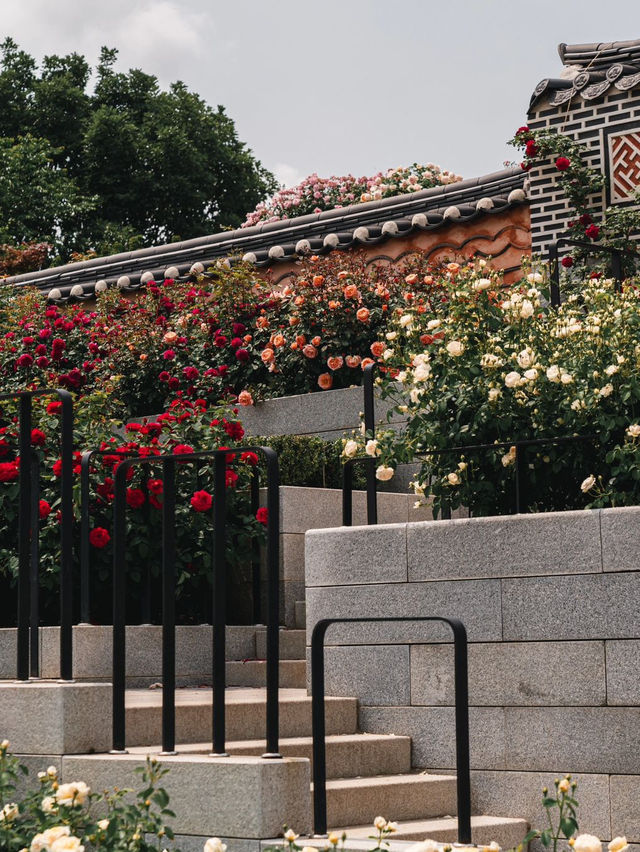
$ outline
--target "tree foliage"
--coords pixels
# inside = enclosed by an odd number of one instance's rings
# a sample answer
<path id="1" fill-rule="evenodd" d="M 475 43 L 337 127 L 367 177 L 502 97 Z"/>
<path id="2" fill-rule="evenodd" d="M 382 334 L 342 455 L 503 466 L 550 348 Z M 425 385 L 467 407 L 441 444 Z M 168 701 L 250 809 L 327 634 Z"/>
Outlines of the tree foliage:
<path id="1" fill-rule="evenodd" d="M 38 69 L 35 60 L 8 38 L 0 46 L 0 113 L 3 119 L 0 141 L 0 242 L 48 241 L 54 245 L 58 262 L 68 260 L 74 253 L 123 251 L 145 244 L 185 239 L 240 225 L 247 211 L 276 188 L 275 180 L 238 137 L 234 123 L 221 105 L 214 109 L 179 81 L 163 92 L 156 77 L 134 68 L 125 73 L 114 70 L 118 51 L 103 47 L 94 76 L 85 58 L 76 53 L 65 56 L 46 56 Z"/>

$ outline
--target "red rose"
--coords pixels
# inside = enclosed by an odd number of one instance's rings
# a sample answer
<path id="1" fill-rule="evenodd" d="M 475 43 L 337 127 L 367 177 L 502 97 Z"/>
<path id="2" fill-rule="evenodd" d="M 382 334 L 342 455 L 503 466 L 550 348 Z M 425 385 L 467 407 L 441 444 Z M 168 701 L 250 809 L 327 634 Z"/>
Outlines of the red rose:
<path id="1" fill-rule="evenodd" d="M 149 497 L 149 502 L 152 507 L 156 509 L 161 509 L 163 504 L 162 503 L 154 494 L 150 494 Z"/>
<path id="2" fill-rule="evenodd" d="M 162 355 L 163 359 L 168 361 L 173 360 L 174 360 L 175 356 L 175 351 L 171 349 L 167 349 Z"/>
<path id="3" fill-rule="evenodd" d="M 522 170 L 527 171 L 531 170 L 531 166 L 530 164 L 525 162 L 521 162 L 520 166 Z M 383 311 L 386 307 L 386 305 L 383 305 Z"/>
<path id="4" fill-rule="evenodd" d="M 174 447 L 173 452 L 175 454 L 190 454 L 194 452 L 193 447 L 183 444 L 179 444 Z"/>
<path id="5" fill-rule="evenodd" d="M 0 463 L 0 482 L 12 482 L 19 478 L 19 466 L 17 461 L 11 461 L 13 462 Z"/>
<path id="6" fill-rule="evenodd" d="M 147 483 L 147 487 L 150 493 L 156 495 L 163 493 L 163 481 L 159 479 L 149 479 Z"/>
<path id="7" fill-rule="evenodd" d="M 235 487 L 238 479 L 238 475 L 234 470 L 227 469 L 225 475 L 225 484 L 227 488 L 231 487 Z"/>
<path id="8" fill-rule="evenodd" d="M 39 518 L 42 520 L 46 519 L 49 515 L 51 511 L 51 507 L 49 503 L 45 500 L 41 499 L 39 502 Z"/>
<path id="9" fill-rule="evenodd" d="M 527 141 L 525 148 L 525 152 L 527 157 L 533 157 L 537 156 L 538 152 L 538 148 L 534 140 L 531 139 Z"/>
<path id="10" fill-rule="evenodd" d="M 242 339 L 238 337 L 234 337 L 231 341 L 230 346 L 235 350 L 242 346 Z"/>
<path id="11" fill-rule="evenodd" d="M 90 531 L 89 540 L 92 546 L 100 549 L 105 547 L 111 539 L 109 532 L 105 529 L 100 527 L 96 527 Z"/>
<path id="12" fill-rule="evenodd" d="M 127 488 L 126 493 L 126 499 L 127 503 L 131 508 L 138 509 L 142 507 L 146 500 L 144 492 L 138 488 Z"/>
<path id="13" fill-rule="evenodd" d="M 599 234 L 599 230 L 600 230 L 598 226 L 594 224 L 590 224 L 589 226 L 585 228 L 585 236 L 593 240 L 598 239 Z"/>
<path id="14" fill-rule="evenodd" d="M 579 218 L 579 222 L 584 226 L 588 225 L 592 223 L 592 217 L 587 213 L 583 213 Z"/>
<path id="15" fill-rule="evenodd" d="M 557 169 L 561 171 L 565 171 L 569 168 L 571 164 L 569 159 L 561 156 L 556 159 L 555 164 Z"/>
<path id="16" fill-rule="evenodd" d="M 568 268 L 572 267 L 574 263 L 574 259 L 570 256 L 565 256 L 564 258 L 563 256 L 561 263 L 563 267 Z"/>
<path id="17" fill-rule="evenodd" d="M 44 432 L 40 429 L 34 428 L 31 433 L 31 444 L 34 446 L 43 446 L 46 441 L 46 436 Z"/>
<path id="18" fill-rule="evenodd" d="M 39 368 L 43 369 L 47 367 L 48 366 L 50 362 L 48 357 L 43 355 L 39 356 L 36 360 L 36 364 Z"/>
<path id="19" fill-rule="evenodd" d="M 62 473 L 62 459 L 58 459 L 53 465 L 53 472 L 56 477 L 60 477 Z"/>
<path id="20" fill-rule="evenodd" d="M 170 389 L 175 390 L 178 388 L 180 383 L 178 378 L 174 377 L 172 377 L 168 379 L 168 385 Z"/>
<path id="21" fill-rule="evenodd" d="M 250 357 L 249 353 L 246 349 L 242 348 L 238 348 L 235 353 L 236 359 L 241 362 L 247 362 Z"/>
<path id="22" fill-rule="evenodd" d="M 244 436 L 244 430 L 240 422 L 238 421 L 231 422 L 225 421 L 223 425 L 224 430 L 228 436 L 234 440 L 241 440 Z"/>
<path id="23" fill-rule="evenodd" d="M 23 353 L 17 360 L 18 366 L 23 367 L 30 367 L 33 363 L 33 357 L 27 353 Z"/>
<path id="24" fill-rule="evenodd" d="M 243 462 L 252 466 L 256 466 L 258 463 L 258 456 L 254 452 L 248 451 L 241 454 L 240 459 Z"/>
<path id="25" fill-rule="evenodd" d="M 166 371 L 161 371 L 158 377 L 159 381 L 168 381 L 170 377 L 169 373 Z"/>
<path id="26" fill-rule="evenodd" d="M 183 369 L 183 373 L 187 379 L 187 380 L 192 381 L 196 379 L 199 375 L 199 372 L 197 368 L 193 366 L 188 366 Z"/>
<path id="27" fill-rule="evenodd" d="M 265 507 L 260 507 L 256 513 L 256 520 L 261 523 L 265 525 L 268 523 L 268 509 Z"/>
<path id="28" fill-rule="evenodd" d="M 517 130 L 515 135 L 517 136 L 521 134 L 530 132 L 530 130 L 528 126 L 522 126 Z"/>
<path id="29" fill-rule="evenodd" d="M 190 502 L 193 509 L 198 512 L 204 512 L 211 509 L 213 499 L 210 493 L 204 490 L 194 492 Z"/>

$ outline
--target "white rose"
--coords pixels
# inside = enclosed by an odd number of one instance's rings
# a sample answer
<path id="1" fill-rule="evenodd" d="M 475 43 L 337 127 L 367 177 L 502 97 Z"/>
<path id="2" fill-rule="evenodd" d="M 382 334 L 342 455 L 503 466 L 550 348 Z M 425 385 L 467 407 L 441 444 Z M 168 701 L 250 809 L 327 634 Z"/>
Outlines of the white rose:
<path id="1" fill-rule="evenodd" d="M 30 847 L 30 852 L 47 852 L 55 841 L 63 837 L 71 835 L 69 826 L 63 825 L 53 827 L 48 829 L 42 833 L 35 836 L 32 840 Z"/>
<path id="2" fill-rule="evenodd" d="M 594 475 L 591 475 L 582 482 L 580 487 L 582 492 L 586 493 L 592 489 L 596 483 L 596 479 Z"/>
<path id="3" fill-rule="evenodd" d="M 405 328 L 409 326 L 413 323 L 413 317 L 411 314 L 407 314 L 400 317 L 399 323 L 401 327 Z"/>
<path id="4" fill-rule="evenodd" d="M 495 368 L 499 367 L 503 365 L 503 361 L 497 356 L 491 353 L 487 353 L 482 356 L 480 364 L 484 368 Z"/>
<path id="5" fill-rule="evenodd" d="M 84 804 L 90 793 L 90 788 L 84 782 L 80 781 L 60 785 L 55 794 L 56 801 L 61 805 L 68 806 L 75 805 L 80 806 Z"/>
<path id="6" fill-rule="evenodd" d="M 506 387 L 511 388 L 517 387 L 520 383 L 521 379 L 520 373 L 513 371 L 508 373 L 505 377 L 505 383 Z"/>
<path id="7" fill-rule="evenodd" d="M 44 797 L 41 803 L 41 809 L 46 813 L 51 813 L 56 811 L 57 809 L 55 798 L 52 796 Z"/>
<path id="8" fill-rule="evenodd" d="M 431 319 L 427 324 L 427 330 L 432 330 L 437 328 L 441 325 L 441 321 L 438 319 Z"/>
<path id="9" fill-rule="evenodd" d="M 439 852 L 440 848 L 440 844 L 436 841 L 427 838 L 426 840 L 418 842 L 407 848 L 406 852 Z"/>
<path id="10" fill-rule="evenodd" d="M 618 372 L 620 368 L 616 365 L 611 364 L 607 367 L 604 372 L 605 372 L 607 376 L 611 376 Z"/>
<path id="11" fill-rule="evenodd" d="M 495 402 L 501 395 L 501 391 L 496 388 L 491 388 L 488 393 L 488 398 L 489 402 Z"/>
<path id="12" fill-rule="evenodd" d="M 396 378 L 397 381 L 401 383 L 406 383 L 408 376 L 407 371 L 404 371 L 404 370 L 399 372 Z"/>
<path id="13" fill-rule="evenodd" d="M 464 351 L 464 345 L 461 341 L 453 340 L 446 345 L 447 352 L 453 357 L 458 357 L 462 355 Z"/>
<path id="14" fill-rule="evenodd" d="M 534 361 L 534 357 L 532 351 L 528 348 L 521 351 L 517 356 L 517 361 L 519 366 L 524 369 L 531 367 Z"/>
<path id="15" fill-rule="evenodd" d="M 345 444 L 343 450 L 343 455 L 348 458 L 354 457 L 358 449 L 358 445 L 356 441 L 352 440 L 348 440 Z"/>
<path id="16" fill-rule="evenodd" d="M 226 852 L 227 845 L 222 842 L 219 837 L 213 837 L 208 839 L 205 843 L 204 847 L 203 852 Z M 284 839 L 287 839 L 286 834 Z M 286 833 L 288 834 L 291 830 Z"/>
<path id="17" fill-rule="evenodd" d="M 520 318 L 528 318 L 532 316 L 534 312 L 534 307 L 531 301 L 527 299 L 524 299 L 520 307 Z"/>
<path id="18" fill-rule="evenodd" d="M 386 823 L 385 830 L 391 833 L 396 832 L 398 829 L 398 824 L 399 823 L 390 821 Z"/>
<path id="19" fill-rule="evenodd" d="M 538 272 L 534 272 L 527 275 L 527 281 L 531 284 L 539 284 L 543 282 L 543 275 Z"/>
<path id="20" fill-rule="evenodd" d="M 419 403 L 420 399 L 424 393 L 423 389 L 412 388 L 409 395 L 411 403 L 415 405 Z"/>
<path id="21" fill-rule="evenodd" d="M 381 454 L 381 450 L 379 448 L 377 440 L 368 440 L 365 446 L 365 450 L 366 454 L 372 457 L 377 456 Z"/>
<path id="22" fill-rule="evenodd" d="M 416 366 L 414 373 L 414 381 L 424 381 L 429 378 L 431 372 L 431 368 L 428 363 L 421 362 Z"/>
<path id="23" fill-rule="evenodd" d="M 614 389 L 613 385 L 611 383 L 607 383 L 606 385 L 599 389 L 599 394 L 604 397 L 607 397 L 613 393 Z"/>
<path id="24" fill-rule="evenodd" d="M 382 357 L 384 361 L 388 360 L 392 357 L 394 353 L 394 349 L 385 349 L 382 354 Z"/>
<path id="25" fill-rule="evenodd" d="M 285 841 L 292 843 L 300 836 L 291 829 L 287 829 L 284 834 Z M 213 838 L 214 840 L 217 838 Z"/>
<path id="26" fill-rule="evenodd" d="M 556 365 L 551 365 L 546 371 L 546 375 L 548 380 L 557 384 L 560 380 L 560 368 Z"/>
<path id="27" fill-rule="evenodd" d="M 640 436 L 640 424 L 631 424 L 626 431 L 629 436 L 635 438 Z"/>
<path id="28" fill-rule="evenodd" d="M 14 803 L 9 803 L 4 805 L 0 811 L 0 822 L 10 822 L 15 819 L 18 815 L 18 806 Z"/>
<path id="29" fill-rule="evenodd" d="M 377 816 L 374 820 L 373 825 L 378 831 L 383 830 L 387 822 L 385 818 L 381 816 Z"/>
<path id="30" fill-rule="evenodd" d="M 561 383 L 564 384 L 569 384 L 573 382 L 573 378 L 571 374 L 564 372 L 562 372 L 560 378 Z"/>
<path id="31" fill-rule="evenodd" d="M 593 835 L 586 834 L 582 834 L 575 838 L 573 846 L 574 852 L 602 852 L 602 844 L 600 840 Z"/>
<path id="32" fill-rule="evenodd" d="M 386 333 L 385 337 L 386 337 L 387 340 L 392 341 L 397 338 L 397 332 L 393 331 Z"/>
<path id="33" fill-rule="evenodd" d="M 50 852 L 84 852 L 85 847 L 82 844 L 80 839 L 74 836 L 64 836 L 54 840 L 50 847 Z"/>
<path id="34" fill-rule="evenodd" d="M 385 466 L 379 466 L 376 470 L 376 478 L 381 481 L 388 481 L 393 477 L 394 473 L 394 468 Z"/>
<path id="35" fill-rule="evenodd" d="M 447 479 L 449 484 L 453 486 L 460 484 L 460 478 L 458 474 L 454 472 L 447 474 Z"/>
<path id="36" fill-rule="evenodd" d="M 586 407 L 584 403 L 584 402 L 579 399 L 576 399 L 572 401 L 570 408 L 575 411 L 581 410 L 581 409 Z"/>
<path id="37" fill-rule="evenodd" d="M 479 292 L 489 289 L 491 286 L 491 280 L 486 278 L 480 278 L 472 284 L 472 290 Z"/>
<path id="38" fill-rule="evenodd" d="M 97 825 L 102 831 L 106 831 L 109 825 L 109 819 L 104 818 L 98 821 Z"/>
<path id="39" fill-rule="evenodd" d="M 528 381 L 532 382 L 536 380 L 538 376 L 538 371 L 533 368 L 525 371 L 524 374 L 524 378 Z"/>
<path id="40" fill-rule="evenodd" d="M 611 841 L 608 845 L 609 852 L 626 852 L 629 845 L 626 836 L 618 836 Z"/>

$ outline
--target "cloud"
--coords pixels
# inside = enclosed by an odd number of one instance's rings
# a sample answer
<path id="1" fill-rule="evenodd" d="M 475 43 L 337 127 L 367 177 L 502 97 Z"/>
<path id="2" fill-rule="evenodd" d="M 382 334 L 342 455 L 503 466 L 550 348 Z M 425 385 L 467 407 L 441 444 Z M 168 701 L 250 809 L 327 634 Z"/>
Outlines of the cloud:
<path id="1" fill-rule="evenodd" d="M 277 163 L 271 170 L 272 170 L 279 184 L 282 184 L 286 187 L 290 187 L 295 186 L 301 182 L 307 175 L 302 173 L 297 167 L 284 163 Z"/>

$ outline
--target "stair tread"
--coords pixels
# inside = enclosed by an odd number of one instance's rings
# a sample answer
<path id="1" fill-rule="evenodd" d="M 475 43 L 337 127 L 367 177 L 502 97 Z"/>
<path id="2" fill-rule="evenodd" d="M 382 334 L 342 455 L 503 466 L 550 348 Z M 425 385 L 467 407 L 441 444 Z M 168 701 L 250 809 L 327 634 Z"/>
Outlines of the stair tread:
<path id="1" fill-rule="evenodd" d="M 398 830 L 388 837 L 391 846 L 395 840 L 417 841 L 430 838 L 437 839 L 437 835 L 447 835 L 454 840 L 457 835 L 457 818 L 446 816 L 426 819 L 401 821 L 398 825 Z M 528 822 L 521 818 L 492 816 L 488 815 L 473 815 L 471 819 L 472 833 L 497 831 L 501 829 L 507 829 L 512 838 L 514 833 L 521 834 L 523 839 L 529 828 Z M 330 830 L 340 833 L 346 832 L 348 840 L 365 840 L 375 833 L 371 824 L 334 828 Z M 451 842 L 450 839 L 442 842 Z M 484 842 L 490 842 L 487 838 Z"/>
<path id="2" fill-rule="evenodd" d="M 415 785 L 429 783 L 456 782 L 456 777 L 452 775 L 441 775 L 421 773 L 400 773 L 402 774 L 363 776 L 352 778 L 327 779 L 327 790 L 338 790 L 356 787 L 360 788 L 367 787 L 381 787 L 387 785 Z"/>
<path id="3" fill-rule="evenodd" d="M 127 689 L 125 693 L 125 705 L 129 709 L 160 706 L 162 702 L 162 689 Z M 176 706 L 195 705 L 210 705 L 212 701 L 212 686 L 177 688 L 175 694 Z M 225 698 L 227 704 L 262 703 L 266 702 L 266 687 L 237 687 L 227 687 Z M 279 700 L 290 703 L 311 704 L 311 698 L 304 688 L 287 687 L 279 689 Z M 351 697 L 326 696 L 324 701 L 329 703 L 340 702 L 356 702 L 357 698 Z"/>
<path id="4" fill-rule="evenodd" d="M 328 734 L 325 739 L 327 744 L 338 743 L 349 743 L 366 741 L 371 743 L 404 741 L 411 738 L 407 736 L 390 734 L 354 733 L 346 733 L 344 734 Z M 235 749 L 256 747 L 254 748 L 266 747 L 266 741 L 259 739 L 247 739 L 245 740 L 231 740 L 226 742 L 226 748 L 231 755 Z M 207 742 L 179 744 L 176 749 L 181 753 L 188 753 L 195 754 L 211 752 L 211 743 Z M 299 736 L 295 737 L 280 737 L 279 742 L 281 746 L 291 747 L 309 745 L 312 741 L 312 736 Z M 135 746 L 130 748 L 131 753 L 153 753 L 160 752 L 162 748 L 160 745 L 150 745 L 146 746 Z"/>

